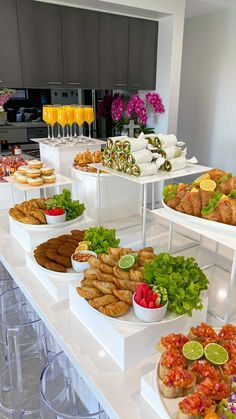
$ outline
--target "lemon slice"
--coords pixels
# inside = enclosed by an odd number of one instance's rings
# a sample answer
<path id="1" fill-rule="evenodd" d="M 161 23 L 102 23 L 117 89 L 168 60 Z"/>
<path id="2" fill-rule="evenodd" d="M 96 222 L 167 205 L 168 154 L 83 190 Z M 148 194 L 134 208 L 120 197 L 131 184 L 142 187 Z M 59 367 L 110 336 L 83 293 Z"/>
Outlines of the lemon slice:
<path id="1" fill-rule="evenodd" d="M 207 360 L 211 363 L 215 365 L 222 365 L 224 364 L 229 360 L 228 353 L 223 346 L 220 345 L 215 343 L 208 343 L 204 349 L 204 353 Z"/>
<path id="2" fill-rule="evenodd" d="M 200 189 L 204 191 L 214 192 L 212 191 L 214 191 L 216 187 L 216 183 L 212 180 L 210 179 L 206 179 L 202 181 L 201 181 L 200 185 Z"/>
<path id="3" fill-rule="evenodd" d="M 190 341 L 186 343 L 185 343 L 182 349 L 182 352 L 184 356 L 187 360 L 191 360 L 191 361 L 200 359 L 203 355 L 204 352 L 203 347 L 199 342 L 195 341 Z"/>
<path id="4" fill-rule="evenodd" d="M 203 181 L 207 179 L 210 179 L 210 177 L 209 173 L 205 173 L 207 174 L 204 174 L 199 177 L 195 179 L 194 184 L 198 185 Z"/>
<path id="5" fill-rule="evenodd" d="M 88 250 L 89 250 L 89 248 L 87 244 L 79 244 L 79 246 L 75 249 L 75 253 L 77 253 L 81 251 Z"/>
<path id="6" fill-rule="evenodd" d="M 91 242 L 89 241 L 81 241 L 80 240 L 79 245 L 84 245 L 85 244 L 89 246 L 91 246 Z"/>

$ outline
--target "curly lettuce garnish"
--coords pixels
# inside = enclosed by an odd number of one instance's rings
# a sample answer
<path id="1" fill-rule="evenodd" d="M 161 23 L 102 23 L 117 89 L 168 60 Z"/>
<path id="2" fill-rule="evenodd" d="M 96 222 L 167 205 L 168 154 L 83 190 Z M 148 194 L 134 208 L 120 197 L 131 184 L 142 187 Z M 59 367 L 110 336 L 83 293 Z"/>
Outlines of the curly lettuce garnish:
<path id="1" fill-rule="evenodd" d="M 214 196 L 210 200 L 206 206 L 201 210 L 202 215 L 207 215 L 211 214 L 214 210 L 216 206 L 222 197 L 223 195 L 223 193 L 219 192 L 215 192 Z"/>
<path id="2" fill-rule="evenodd" d="M 170 200 L 171 199 L 175 198 L 176 194 L 177 194 L 178 188 L 179 185 L 177 184 L 171 184 L 173 185 L 168 185 L 164 186 L 163 193 L 163 198 L 166 199 Z"/>
<path id="3" fill-rule="evenodd" d="M 233 190 L 232 190 L 228 196 L 229 198 L 233 198 L 236 199 L 236 189 L 235 189 Z"/>

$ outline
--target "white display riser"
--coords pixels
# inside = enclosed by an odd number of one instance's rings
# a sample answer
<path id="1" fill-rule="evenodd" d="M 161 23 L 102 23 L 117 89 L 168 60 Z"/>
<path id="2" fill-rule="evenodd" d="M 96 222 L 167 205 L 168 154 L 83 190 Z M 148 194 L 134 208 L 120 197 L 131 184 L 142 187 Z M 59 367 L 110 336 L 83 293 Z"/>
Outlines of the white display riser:
<path id="1" fill-rule="evenodd" d="M 3 210 L 8 209 L 14 205 L 14 203 L 19 203 L 24 201 L 24 192 L 23 192 L 12 187 L 12 185 L 6 182 L 1 182 L 0 185 L 0 210 Z M 40 197 L 40 194 L 39 190 L 33 190 L 28 192 L 27 193 L 27 199 L 38 198 Z"/>
<path id="2" fill-rule="evenodd" d="M 146 324 L 140 327 L 121 326 L 109 319 L 97 313 L 87 302 L 87 301 L 79 296 L 76 290 L 77 283 L 69 284 L 69 302 L 71 311 L 75 314 L 86 327 L 122 369 L 128 368 L 140 361 L 155 353 L 155 346 L 158 340 L 161 336 L 165 335 L 168 327 L 168 333 L 187 333 L 190 327 L 206 321 L 208 302 L 208 297 L 204 296 L 203 300 L 204 308 L 202 311 L 194 311 L 192 317 L 183 316 L 168 322 L 160 322 L 153 325 Z"/>
<path id="3" fill-rule="evenodd" d="M 77 280 L 68 280 L 67 278 L 64 280 L 55 278 L 55 275 L 51 275 L 44 272 L 42 268 L 37 264 L 32 253 L 26 253 L 26 264 L 27 266 L 37 278 L 40 282 L 46 289 L 49 293 L 57 302 L 63 300 L 68 299 L 69 295 L 69 284 L 77 283 L 79 279 L 82 279 L 83 275 L 78 273 Z"/>
<path id="4" fill-rule="evenodd" d="M 51 166 L 55 169 L 55 173 L 56 172 L 69 177 L 71 176 L 71 165 L 73 164 L 74 158 L 78 153 L 85 152 L 88 148 L 91 152 L 101 150 L 101 147 L 104 142 L 96 140 L 95 144 L 86 144 L 72 145 L 57 147 L 53 147 L 49 145 L 45 144 L 39 143 L 40 147 L 40 157 L 44 164 Z"/>
<path id="5" fill-rule="evenodd" d="M 88 227 L 94 226 L 94 222 L 86 214 L 80 222 L 75 223 L 65 227 L 52 228 L 48 230 L 39 230 L 41 231 L 28 230 L 23 226 L 16 222 L 9 215 L 9 221 L 10 231 L 12 235 L 21 245 L 24 249 L 28 252 L 34 249 L 38 245 L 52 238 L 65 234 L 70 234 L 71 230 L 83 230 Z"/>
<path id="6" fill-rule="evenodd" d="M 140 185 L 136 184 L 131 185 L 129 181 L 109 174 L 100 174 L 100 185 L 101 207 L 101 222 L 111 221 L 140 214 L 142 206 L 142 190 Z M 73 198 L 85 203 L 88 215 L 93 219 L 97 220 L 97 210 L 98 206 L 97 197 L 97 189 L 98 185 L 97 178 L 97 173 L 82 172 L 72 167 L 71 174 L 73 181 Z"/>
<path id="7" fill-rule="evenodd" d="M 162 399 L 160 395 L 157 391 L 156 384 L 156 371 L 155 369 L 145 375 L 141 378 L 141 395 L 156 413 L 157 415 L 157 419 L 171 419 L 162 401 Z"/>

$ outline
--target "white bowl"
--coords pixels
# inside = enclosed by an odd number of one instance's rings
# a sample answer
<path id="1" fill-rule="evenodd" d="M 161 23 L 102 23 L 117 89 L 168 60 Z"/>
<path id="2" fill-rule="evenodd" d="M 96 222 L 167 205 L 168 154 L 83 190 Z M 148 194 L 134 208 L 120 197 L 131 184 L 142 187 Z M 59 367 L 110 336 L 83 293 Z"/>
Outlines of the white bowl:
<path id="1" fill-rule="evenodd" d="M 62 213 L 64 214 L 58 215 L 49 215 L 45 213 L 45 217 L 46 217 L 47 224 L 55 224 L 62 223 L 66 221 L 66 212 Z"/>
<path id="2" fill-rule="evenodd" d="M 143 307 L 136 303 L 135 298 L 136 293 L 133 296 L 133 306 L 134 312 L 137 318 L 142 321 L 145 322 L 156 322 L 160 321 L 165 317 L 167 310 L 168 306 L 168 302 L 163 306 L 159 308 L 154 308 L 152 309 Z"/>
<path id="3" fill-rule="evenodd" d="M 74 253 L 71 257 L 72 266 L 76 273 L 77 272 L 82 272 L 90 267 L 88 262 L 79 262 L 74 260 L 73 257 L 74 255 L 79 253 L 82 254 L 90 254 L 88 255 L 97 257 L 97 254 L 95 252 L 91 251 L 82 251 Z"/>

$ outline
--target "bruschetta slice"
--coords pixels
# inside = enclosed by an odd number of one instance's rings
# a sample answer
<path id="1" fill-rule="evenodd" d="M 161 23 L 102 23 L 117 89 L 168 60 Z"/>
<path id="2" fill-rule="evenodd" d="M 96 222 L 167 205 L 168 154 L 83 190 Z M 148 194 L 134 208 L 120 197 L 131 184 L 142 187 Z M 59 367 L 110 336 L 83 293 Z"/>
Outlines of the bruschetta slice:
<path id="1" fill-rule="evenodd" d="M 231 386 L 234 378 L 236 377 L 236 359 L 232 359 L 229 361 L 220 368 L 222 377 L 225 382 Z"/>
<path id="2" fill-rule="evenodd" d="M 236 341 L 236 326 L 235 326 L 231 324 L 225 324 L 221 329 L 218 335 L 218 343 L 223 344 L 227 341 Z"/>
<path id="3" fill-rule="evenodd" d="M 187 361 L 181 352 L 173 348 L 166 351 L 162 354 L 161 359 L 159 365 L 159 371 L 158 371 L 160 380 L 161 379 L 162 381 L 167 372 L 171 369 L 178 367 L 186 367 L 187 363 Z"/>
<path id="4" fill-rule="evenodd" d="M 210 378 L 207 378 L 199 384 L 196 389 L 197 392 L 211 398 L 211 399 L 216 401 L 220 401 L 224 398 L 228 397 L 231 393 L 231 389 L 229 385 L 222 380 L 214 380 Z"/>
<path id="5" fill-rule="evenodd" d="M 180 350 L 182 350 L 183 345 L 190 340 L 184 335 L 182 334 L 170 334 L 166 336 L 161 338 L 160 342 L 156 345 L 157 350 L 161 352 L 174 348 Z"/>
<path id="6" fill-rule="evenodd" d="M 214 401 L 208 397 L 205 396 L 199 393 L 195 392 L 182 400 L 179 404 L 178 407 L 179 407 L 177 415 L 177 419 L 202 419 L 206 414 L 210 413 L 215 412 L 216 408 L 216 405 Z"/>
<path id="7" fill-rule="evenodd" d="M 204 346 L 205 346 L 209 343 L 213 343 L 217 341 L 217 334 L 212 327 L 213 326 L 210 326 L 205 323 L 201 323 L 199 326 L 195 327 L 191 327 L 190 331 L 188 335 L 189 340 L 195 340 L 199 342 Z"/>
<path id="8" fill-rule="evenodd" d="M 205 379 L 210 378 L 214 380 L 219 380 L 221 375 L 220 370 L 212 365 L 206 360 L 202 359 L 203 360 L 194 361 L 190 367 L 190 371 L 194 373 L 195 374 L 197 383 L 199 383 Z"/>
<path id="9" fill-rule="evenodd" d="M 168 371 L 165 375 L 163 380 L 160 385 L 160 389 L 163 396 L 167 398 L 172 398 L 183 397 L 191 393 L 196 383 L 196 379 L 195 375 L 191 372 L 181 367 L 177 367 Z"/>

